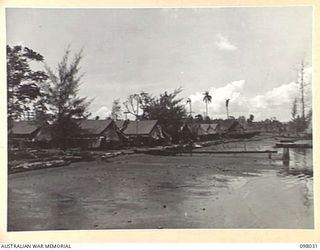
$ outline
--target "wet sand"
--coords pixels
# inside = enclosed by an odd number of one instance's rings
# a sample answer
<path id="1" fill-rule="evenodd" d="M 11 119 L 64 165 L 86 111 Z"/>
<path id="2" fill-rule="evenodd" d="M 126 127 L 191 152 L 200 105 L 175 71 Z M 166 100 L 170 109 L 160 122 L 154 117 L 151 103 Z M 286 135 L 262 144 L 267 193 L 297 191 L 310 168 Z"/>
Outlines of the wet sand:
<path id="1" fill-rule="evenodd" d="M 36 170 L 9 175 L 8 206 L 8 231 L 16 231 L 84 229 L 151 229 L 176 228 L 313 228 L 313 189 L 312 166 L 310 172 L 310 161 L 302 163 L 302 167 L 298 168 L 300 156 L 293 155 L 290 166 L 284 166 L 281 160 L 280 149 L 278 154 L 274 154 L 270 160 L 267 154 L 242 154 L 216 155 L 200 154 L 176 156 L 156 156 L 140 154 L 118 156 L 107 161 L 74 163 L 65 167 Z M 274 141 L 264 140 L 207 147 L 206 150 L 253 149 L 269 150 Z M 305 155 L 304 160 L 309 157 Z"/>

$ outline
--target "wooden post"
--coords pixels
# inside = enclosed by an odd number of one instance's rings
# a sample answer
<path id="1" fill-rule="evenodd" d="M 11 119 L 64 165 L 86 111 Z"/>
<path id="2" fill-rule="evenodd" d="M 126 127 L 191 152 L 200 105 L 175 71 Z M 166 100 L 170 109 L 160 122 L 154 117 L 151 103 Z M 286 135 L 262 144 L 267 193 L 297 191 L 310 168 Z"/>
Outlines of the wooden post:
<path id="1" fill-rule="evenodd" d="M 284 147 L 283 150 L 283 158 L 282 158 L 284 163 L 289 163 L 290 159 L 289 147 L 288 149 L 288 147 Z"/>

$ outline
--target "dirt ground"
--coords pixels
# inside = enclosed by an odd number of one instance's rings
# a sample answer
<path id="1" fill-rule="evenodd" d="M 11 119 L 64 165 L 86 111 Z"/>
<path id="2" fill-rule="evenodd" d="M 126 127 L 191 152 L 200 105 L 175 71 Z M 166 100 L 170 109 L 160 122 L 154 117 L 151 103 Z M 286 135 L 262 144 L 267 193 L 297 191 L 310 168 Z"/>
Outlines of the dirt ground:
<path id="1" fill-rule="evenodd" d="M 87 229 L 154 229 L 177 228 L 313 228 L 313 181 L 312 174 L 303 168 L 297 172 L 296 161 L 285 167 L 281 160 L 281 150 L 270 159 L 267 154 L 199 154 L 176 156 L 155 156 L 142 154 L 124 155 L 104 161 L 74 163 L 64 167 L 44 169 L 18 173 L 9 175 L 8 182 L 8 231 Z M 241 142 L 209 147 L 204 150 L 270 149 L 275 142 L 271 139 L 261 141 Z"/>

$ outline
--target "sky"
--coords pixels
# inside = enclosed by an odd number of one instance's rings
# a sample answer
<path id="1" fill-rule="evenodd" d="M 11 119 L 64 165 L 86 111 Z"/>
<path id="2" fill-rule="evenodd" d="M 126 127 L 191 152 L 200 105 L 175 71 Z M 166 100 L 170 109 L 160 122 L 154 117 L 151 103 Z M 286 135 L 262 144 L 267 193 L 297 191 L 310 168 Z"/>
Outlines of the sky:
<path id="1" fill-rule="evenodd" d="M 123 103 L 129 95 L 144 91 L 156 96 L 165 91 L 171 92 L 180 86 L 183 90 L 179 97 L 192 100 L 192 110 L 197 114 L 204 114 L 205 108 L 203 93 L 208 90 L 213 99 L 208 108 L 210 118 L 226 118 L 225 100 L 230 99 L 229 112 L 233 117 L 254 115 L 256 121 L 272 117 L 285 121 L 290 120 L 291 106 L 294 98 L 299 97 L 299 90 L 297 81 L 299 64 L 302 60 L 306 63 L 307 95 L 308 104 L 311 105 L 312 55 L 312 7 L 260 7 L 258 8 L 197 8 L 161 9 L 38 9 L 10 8 L 6 10 L 7 44 L 27 46 L 43 55 L 48 66 L 55 69 L 69 45 L 74 54 L 82 48 L 84 57 L 81 63 L 81 71 L 84 75 L 78 95 L 95 98 L 90 107 L 93 116 L 99 115 L 102 119 L 110 114 L 113 100 L 119 98 Z M 43 64 L 36 67 L 42 68 Z"/>

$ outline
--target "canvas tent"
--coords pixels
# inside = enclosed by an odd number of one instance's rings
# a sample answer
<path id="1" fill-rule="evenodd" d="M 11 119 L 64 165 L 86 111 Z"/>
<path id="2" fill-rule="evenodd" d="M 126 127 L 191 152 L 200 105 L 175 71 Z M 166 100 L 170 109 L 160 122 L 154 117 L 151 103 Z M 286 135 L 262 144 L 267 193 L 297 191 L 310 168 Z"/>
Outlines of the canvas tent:
<path id="1" fill-rule="evenodd" d="M 47 123 L 41 127 L 39 131 L 34 138 L 34 140 L 37 146 L 39 146 L 43 148 L 47 148 L 52 146 L 54 136 L 53 135 L 52 130 L 52 126 Z"/>
<path id="2" fill-rule="evenodd" d="M 115 124 L 113 120 L 109 119 L 105 120 L 88 120 L 78 120 L 76 121 L 79 127 L 79 131 L 74 135 L 70 138 L 70 142 L 71 146 L 76 147 L 89 148 L 93 149 L 98 148 L 108 148 L 117 146 L 121 145 L 124 138 L 124 135 L 120 131 Z"/>
<path id="3" fill-rule="evenodd" d="M 117 127 L 120 131 L 123 131 L 126 127 L 128 123 L 128 121 L 126 120 L 116 120 L 114 121 Z"/>
<path id="4" fill-rule="evenodd" d="M 200 124 L 201 130 L 204 131 L 206 139 L 211 140 L 217 138 L 219 134 L 219 126 L 220 128 L 219 124 L 215 124 L 217 123 L 213 124 Z"/>
<path id="5" fill-rule="evenodd" d="M 35 137 L 40 130 L 41 126 L 35 121 L 14 121 L 11 128 L 9 128 L 8 133 L 8 138 L 9 146 L 12 147 L 24 148 L 27 147 L 32 146 Z"/>
<path id="6" fill-rule="evenodd" d="M 202 131 L 199 131 L 199 126 L 199 124 L 195 123 L 191 123 L 187 125 L 188 128 L 191 132 L 193 136 L 194 141 L 195 140 L 199 139 L 199 132 L 200 132 L 201 135 Z"/>
<path id="7" fill-rule="evenodd" d="M 37 134 L 36 135 L 34 139 L 37 141 L 42 142 L 46 142 L 48 143 L 52 141 L 53 137 L 51 131 L 51 127 L 48 125 L 46 125 L 42 127 L 41 128 Z"/>
<path id="8" fill-rule="evenodd" d="M 231 119 L 230 119 L 220 122 L 220 129 L 223 136 L 230 138 L 250 138 L 260 134 L 260 131 L 259 130 L 247 129 L 240 123 L 239 122 L 239 121 Z"/>
<path id="9" fill-rule="evenodd" d="M 218 127 L 220 126 L 217 124 L 205 124 L 191 123 L 193 124 L 188 124 L 188 127 L 192 134 L 193 134 L 193 138 L 196 140 L 209 140 L 216 139 L 216 138 L 219 134 Z"/>
<path id="10" fill-rule="evenodd" d="M 130 141 L 139 141 L 139 143 L 146 144 L 153 144 L 155 143 L 164 141 L 168 136 L 162 129 L 157 120 L 143 120 L 139 121 L 130 121 L 129 123 L 123 132 L 125 135 L 129 137 Z"/>
<path id="11" fill-rule="evenodd" d="M 183 123 L 181 127 L 180 126 L 179 135 L 179 141 L 186 143 L 190 141 L 190 140 L 194 140 L 195 139 L 192 131 L 190 127 L 187 123 Z"/>
<path id="12" fill-rule="evenodd" d="M 12 126 L 13 127 L 9 129 L 9 134 L 14 138 L 29 139 L 29 140 L 33 139 L 40 129 L 41 126 L 35 121 L 14 121 Z"/>
<path id="13" fill-rule="evenodd" d="M 239 133 L 244 131 L 244 127 L 236 120 L 232 119 L 226 119 L 228 120 L 224 120 L 219 123 L 221 133 L 225 134 L 232 133 Z"/>

